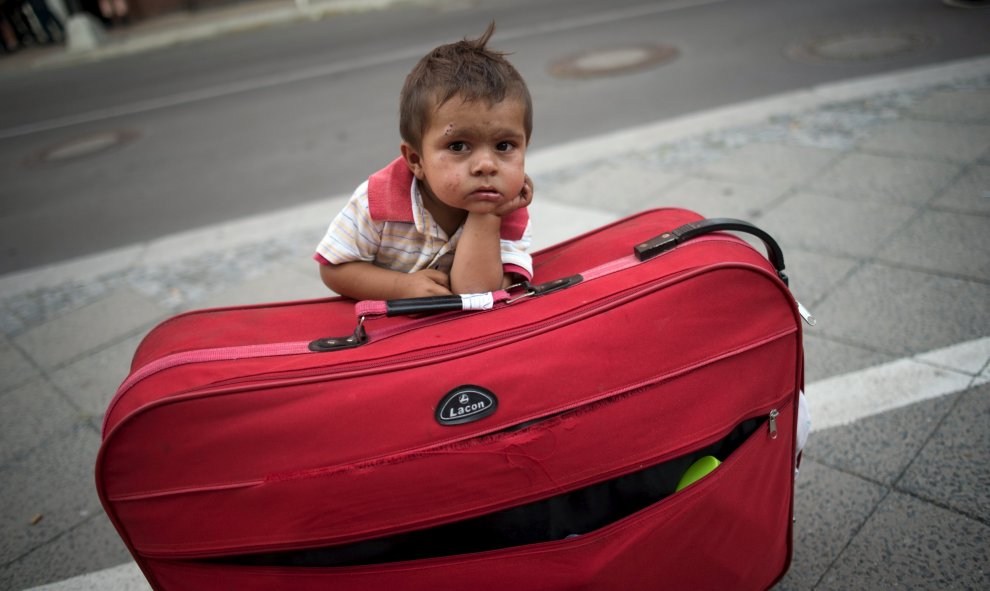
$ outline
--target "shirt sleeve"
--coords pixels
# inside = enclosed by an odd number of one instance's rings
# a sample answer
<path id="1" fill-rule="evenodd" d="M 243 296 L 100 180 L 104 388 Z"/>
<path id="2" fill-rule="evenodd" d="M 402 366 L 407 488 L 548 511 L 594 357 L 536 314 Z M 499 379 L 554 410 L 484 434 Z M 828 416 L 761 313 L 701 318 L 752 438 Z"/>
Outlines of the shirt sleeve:
<path id="1" fill-rule="evenodd" d="M 364 182 L 355 192 L 345 206 L 330 224 L 326 233 L 318 245 L 314 257 L 320 264 L 339 264 L 358 261 L 373 262 L 376 258 L 381 242 L 382 229 L 384 224 L 371 219 L 367 191 L 367 182 Z"/>
<path id="2" fill-rule="evenodd" d="M 509 273 L 509 272 L 521 275 L 527 280 L 532 279 L 533 273 L 533 267 L 532 258 L 528 251 L 531 245 L 531 223 L 528 222 L 522 237 L 518 240 L 501 239 L 501 258 L 504 272 Z"/>

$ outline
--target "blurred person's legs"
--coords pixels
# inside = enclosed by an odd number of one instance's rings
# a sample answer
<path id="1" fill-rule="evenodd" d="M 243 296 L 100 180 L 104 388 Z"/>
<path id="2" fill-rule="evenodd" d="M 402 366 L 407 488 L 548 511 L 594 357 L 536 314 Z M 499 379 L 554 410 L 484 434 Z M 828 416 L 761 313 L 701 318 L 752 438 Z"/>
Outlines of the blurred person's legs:
<path id="1" fill-rule="evenodd" d="M 62 24 L 49 7 L 46 0 L 26 0 L 35 16 L 43 34 L 43 38 L 39 38 L 39 42 L 54 43 L 64 38 L 64 29 Z"/>
<path id="2" fill-rule="evenodd" d="M 115 26 L 128 23 L 129 21 L 129 8 L 127 0 L 99 0 L 100 11 L 105 19 L 110 22 Z"/>
<path id="3" fill-rule="evenodd" d="M 28 44 L 38 41 L 22 11 L 24 0 L 0 0 L 0 13 L 4 26 L 3 33 L 11 36 L 4 39 L 4 48 L 8 51 L 16 50 L 24 47 Z"/>
<path id="4" fill-rule="evenodd" d="M 20 47 L 15 33 L 12 27 L 3 16 L 4 15 L 0 14 L 0 49 L 5 53 L 11 53 L 17 51 Z"/>
<path id="5" fill-rule="evenodd" d="M 943 3 L 949 6 L 959 8 L 986 8 L 990 7 L 990 0 L 943 0 Z"/>

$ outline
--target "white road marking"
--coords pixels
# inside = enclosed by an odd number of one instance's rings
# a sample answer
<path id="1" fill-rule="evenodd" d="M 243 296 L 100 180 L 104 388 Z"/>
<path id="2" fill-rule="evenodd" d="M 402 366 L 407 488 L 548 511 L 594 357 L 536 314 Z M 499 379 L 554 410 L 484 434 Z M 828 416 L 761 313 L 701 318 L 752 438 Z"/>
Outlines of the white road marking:
<path id="1" fill-rule="evenodd" d="M 981 338 L 960 344 L 816 382 L 807 386 L 806 391 L 812 415 L 812 431 L 851 423 L 860 419 L 933 398 L 964 390 L 975 385 L 990 382 L 990 371 L 986 368 L 990 357 L 990 338 Z"/>

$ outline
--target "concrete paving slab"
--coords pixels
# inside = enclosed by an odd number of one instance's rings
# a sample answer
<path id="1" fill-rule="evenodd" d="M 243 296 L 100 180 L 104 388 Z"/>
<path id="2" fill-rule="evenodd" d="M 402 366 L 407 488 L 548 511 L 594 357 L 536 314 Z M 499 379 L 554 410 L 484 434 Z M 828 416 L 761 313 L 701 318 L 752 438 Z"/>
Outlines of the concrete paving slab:
<path id="1" fill-rule="evenodd" d="M 0 496 L 4 501 L 0 507 L 0 527 L 4 533 L 0 538 L 0 564 L 8 564 L 56 538 L 102 511 L 93 482 L 93 468 L 99 442 L 96 432 L 86 422 L 77 422 L 39 447 L 0 469 Z"/>
<path id="2" fill-rule="evenodd" d="M 887 492 L 886 488 L 816 462 L 806 457 L 803 461 L 795 487 L 794 555 L 789 571 L 774 590 L 781 591 L 813 589 L 818 580 L 825 574 L 834 560 L 838 557 L 846 543 L 863 525 Z"/>
<path id="3" fill-rule="evenodd" d="M 621 216 L 611 211 L 560 203 L 549 199 L 534 200 L 530 208 L 531 226 L 540 230 L 533 235 L 531 251 L 536 251 L 556 244 L 564 240 L 584 233 L 616 220 Z"/>
<path id="4" fill-rule="evenodd" d="M 859 257 L 872 257 L 888 239 L 917 213 L 914 208 L 865 200 L 851 200 L 817 193 L 801 192 L 788 198 L 760 219 L 760 225 L 786 247 L 793 247 L 834 256 Z"/>
<path id="5" fill-rule="evenodd" d="M 751 184 L 689 176 L 657 192 L 657 201 L 695 211 L 707 217 L 732 217 L 752 222 L 757 221 L 770 204 L 781 198 L 787 189 L 777 183 Z"/>
<path id="6" fill-rule="evenodd" d="M 901 120 L 879 125 L 859 144 L 862 150 L 911 155 L 931 159 L 943 159 L 966 163 L 977 159 L 990 148 L 990 125 L 970 123 L 966 124 L 917 120 Z"/>
<path id="7" fill-rule="evenodd" d="M 4 275 L 0 279 L 0 299 L 5 299 L 15 295 L 41 290 L 73 282 L 90 282 L 96 277 L 126 268 L 138 261 L 144 250 L 143 245 L 132 245 L 63 262 Z"/>
<path id="8" fill-rule="evenodd" d="M 28 591 L 151 591 L 150 586 L 135 563 L 131 562 L 107 569 L 75 577 L 62 581 L 32 588 Z"/>
<path id="9" fill-rule="evenodd" d="M 770 179 L 796 185 L 806 182 L 816 176 L 839 156 L 839 152 L 831 150 L 793 145 L 752 143 L 732 152 L 705 167 L 704 171 L 715 177 L 738 180 L 757 181 Z"/>
<path id="10" fill-rule="evenodd" d="M 55 286 L 18 293 L 2 300 L 0 323 L 4 325 L 7 336 L 12 338 L 50 320 L 61 317 L 98 300 L 108 294 L 109 290 L 106 283 L 95 277 L 87 281 L 68 280 Z M 4 278 L 0 276 L 0 283 L 4 283 Z"/>
<path id="11" fill-rule="evenodd" d="M 131 333 L 136 332 L 169 315 L 169 311 L 128 288 L 122 288 L 111 293 L 107 297 L 38 326 L 13 339 L 39 366 L 48 369 L 55 368 Z"/>
<path id="12" fill-rule="evenodd" d="M 806 306 L 812 306 L 823 298 L 851 272 L 858 263 L 857 258 L 832 256 L 796 248 L 789 248 L 785 253 L 786 272 L 790 280 L 789 287 L 796 298 Z"/>
<path id="13" fill-rule="evenodd" d="M 973 213 L 985 215 L 990 214 L 990 166 L 984 165 L 977 165 L 970 168 L 945 191 L 932 202 L 932 206 L 948 208 L 966 213 Z"/>
<path id="14" fill-rule="evenodd" d="M 986 281 L 990 280 L 990 217 L 968 215 L 937 211 L 926 211 L 893 237 L 877 255 L 880 259 L 913 267 L 917 267 L 937 273 L 946 273 Z"/>
<path id="15" fill-rule="evenodd" d="M 290 258 L 283 263 L 283 268 L 291 269 L 311 279 L 315 278 L 317 284 L 322 285 L 322 281 L 319 279 L 318 264 L 313 258 L 318 243 L 322 238 L 331 220 L 327 219 L 316 233 L 301 232 L 296 236 L 294 248 L 290 251 Z"/>
<path id="16" fill-rule="evenodd" d="M 955 89 L 931 93 L 914 105 L 909 112 L 913 117 L 960 122 L 990 122 L 990 91 L 982 90 L 964 90 Z"/>
<path id="17" fill-rule="evenodd" d="M 987 541 L 990 537 L 990 526 L 904 494 L 892 492 L 881 504 L 816 588 L 821 590 L 872 591 L 880 589 L 990 589 L 990 556 L 987 552 Z"/>
<path id="18" fill-rule="evenodd" d="M 9 335 L 14 335 L 25 331 L 27 326 L 23 319 L 19 318 L 14 314 L 5 306 L 0 306 L 0 334 Z"/>
<path id="19" fill-rule="evenodd" d="M 101 511 L 64 534 L 36 548 L 16 562 L 0 569 L 0 589 L 23 589 L 54 580 L 67 579 L 93 570 L 114 567 L 132 560 L 129 553 L 107 517 Z M 80 588 L 104 591 L 112 589 L 127 590 L 151 589 L 138 571 L 137 577 L 128 582 L 128 586 L 113 586 L 106 576 L 97 577 L 91 582 L 93 586 Z"/>
<path id="20" fill-rule="evenodd" d="M 959 173 L 961 167 L 956 164 L 857 152 L 847 153 L 834 167 L 826 171 L 808 186 L 812 191 L 857 201 L 868 200 L 886 204 L 907 205 L 923 205 L 951 183 Z"/>
<path id="21" fill-rule="evenodd" d="M 13 390 L 0 395 L 0 405 L 3 409 L 0 419 L 0 467 L 6 466 L 23 455 L 41 446 L 50 438 L 69 429 L 80 419 L 78 410 L 62 397 L 48 381 L 42 378 L 37 378 Z"/>
<path id="22" fill-rule="evenodd" d="M 892 361 L 896 359 L 895 357 L 878 351 L 822 338 L 819 333 L 819 327 L 805 328 L 804 337 L 806 382 L 810 384 L 834 376 L 844 374 Z M 817 308 L 811 311 L 817 314 Z"/>
<path id="23" fill-rule="evenodd" d="M 899 488 L 923 498 L 945 505 L 972 518 L 986 522 L 990 516 L 990 430 L 990 385 L 984 385 L 961 394 L 958 402 L 912 463 L 899 483 Z"/>
<path id="24" fill-rule="evenodd" d="M 824 410 L 814 396 L 808 395 L 813 414 L 813 433 L 805 451 L 806 457 L 845 473 L 888 486 L 892 486 L 919 452 L 947 414 L 951 411 L 959 394 L 954 394 L 925 401 L 892 411 L 858 420 L 853 425 L 819 430 L 819 418 Z"/>
<path id="25" fill-rule="evenodd" d="M 322 282 L 319 278 L 319 264 L 312 257 L 315 250 L 315 243 L 311 243 L 307 242 L 305 250 L 301 252 L 299 256 L 294 258 L 286 264 L 286 268 L 291 269 L 311 279 L 315 278 L 316 282 L 322 286 Z"/>
<path id="26" fill-rule="evenodd" d="M 32 379 L 36 378 L 40 375 L 37 369 L 6 337 L 0 336 L 0 393 L 8 391 L 23 384 Z"/>
<path id="27" fill-rule="evenodd" d="M 639 164 L 620 161 L 607 161 L 580 172 L 566 180 L 547 183 L 549 187 L 541 190 L 542 183 L 534 180 L 534 204 L 546 199 L 565 204 L 588 206 L 627 215 L 646 209 L 669 205 L 658 199 L 658 192 L 680 180 L 681 176 L 658 170 L 646 168 L 644 164 Z"/>
<path id="28" fill-rule="evenodd" d="M 293 268 L 281 267 L 238 285 L 211 295 L 204 300 L 195 302 L 196 307 L 205 308 L 320 298 L 334 295 L 320 281 L 316 267 L 317 263 L 313 260 L 310 273 L 304 274 Z"/>
<path id="29" fill-rule="evenodd" d="M 109 403 L 119 386 L 129 373 L 130 363 L 136 349 L 144 334 L 133 336 L 92 354 L 77 360 L 51 373 L 50 378 L 53 384 L 82 411 L 83 416 L 98 426 Z"/>
<path id="30" fill-rule="evenodd" d="M 872 263 L 863 266 L 825 300 L 817 305 L 814 311 L 819 320 L 818 331 L 825 336 L 898 355 L 919 353 L 990 335 L 990 285 Z M 849 314 L 847 310 L 857 310 L 857 314 Z"/>

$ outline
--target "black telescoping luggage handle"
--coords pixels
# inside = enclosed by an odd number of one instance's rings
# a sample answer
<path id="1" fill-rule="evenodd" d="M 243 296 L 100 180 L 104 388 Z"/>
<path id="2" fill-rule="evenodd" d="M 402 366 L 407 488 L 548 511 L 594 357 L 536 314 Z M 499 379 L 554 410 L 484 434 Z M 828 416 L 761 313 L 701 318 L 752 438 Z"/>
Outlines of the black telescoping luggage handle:
<path id="1" fill-rule="evenodd" d="M 785 267 L 783 253 L 777 242 L 767 232 L 748 222 L 736 219 L 726 218 L 712 218 L 689 223 L 662 234 L 648 241 L 639 244 L 634 247 L 634 252 L 639 261 L 645 261 L 661 253 L 672 249 L 682 243 L 702 235 L 720 231 L 731 231 L 751 234 L 762 240 L 767 250 L 767 258 L 776 270 L 780 279 L 787 285 L 788 279 L 784 271 Z"/>

